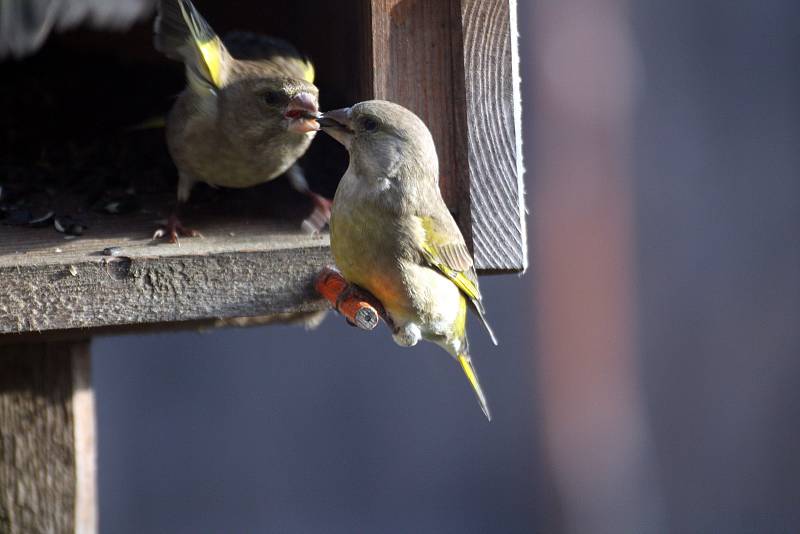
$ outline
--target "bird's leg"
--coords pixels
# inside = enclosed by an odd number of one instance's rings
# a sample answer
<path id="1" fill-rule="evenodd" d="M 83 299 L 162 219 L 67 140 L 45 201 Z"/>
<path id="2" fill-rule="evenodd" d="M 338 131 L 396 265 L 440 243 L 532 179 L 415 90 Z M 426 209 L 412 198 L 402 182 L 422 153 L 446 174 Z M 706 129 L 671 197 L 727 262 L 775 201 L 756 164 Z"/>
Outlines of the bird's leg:
<path id="1" fill-rule="evenodd" d="M 188 199 L 194 180 L 184 173 L 180 173 L 178 184 L 178 197 L 175 206 L 164 225 L 159 227 L 153 235 L 153 240 L 164 238 L 170 243 L 177 243 L 180 247 L 179 237 L 202 237 L 202 234 L 195 230 L 184 226 L 179 219 L 179 214 L 180 208 Z"/>
<path id="2" fill-rule="evenodd" d="M 331 214 L 332 202 L 328 199 L 310 190 L 306 193 L 310 198 L 315 206 L 311 214 L 302 222 L 301 227 L 309 233 L 318 233 L 330 222 Z"/>
<path id="3" fill-rule="evenodd" d="M 421 331 L 418 325 L 414 323 L 407 323 L 406 325 L 394 329 L 392 335 L 393 339 L 397 345 L 404 347 L 410 347 L 415 346 L 422 337 Z"/>
<path id="4" fill-rule="evenodd" d="M 309 197 L 314 204 L 314 209 L 310 215 L 303 221 L 301 227 L 309 233 L 318 233 L 330 222 L 332 202 L 328 199 L 312 191 L 309 186 L 301 167 L 297 164 L 293 164 L 286 173 L 293 188 L 299 192 Z"/>
<path id="5" fill-rule="evenodd" d="M 165 238 L 167 242 L 180 245 L 179 237 L 203 237 L 200 233 L 194 229 L 185 227 L 178 218 L 177 207 L 168 218 L 165 224 L 157 229 L 154 234 L 152 239 L 155 240 Z"/>

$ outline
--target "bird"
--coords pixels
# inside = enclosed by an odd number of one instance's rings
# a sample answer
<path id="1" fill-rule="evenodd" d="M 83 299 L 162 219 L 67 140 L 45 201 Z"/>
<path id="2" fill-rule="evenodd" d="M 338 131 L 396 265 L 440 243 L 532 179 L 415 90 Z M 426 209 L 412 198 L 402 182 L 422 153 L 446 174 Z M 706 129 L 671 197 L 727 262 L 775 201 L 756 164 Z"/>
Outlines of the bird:
<path id="1" fill-rule="evenodd" d="M 20 58 L 33 53 L 42 45 L 53 30 L 64 30 L 86 22 L 99 29 L 110 30 L 125 30 L 138 20 L 148 15 L 152 9 L 155 0 L 0 0 L 0 59 L 8 56 Z"/>
<path id="2" fill-rule="evenodd" d="M 487 419 L 491 420 L 490 410 L 471 358 L 466 330 L 467 310 L 475 311 L 495 346 L 497 340 L 487 320 L 473 260 L 461 232 L 440 194 L 438 157 L 432 136 L 423 121 L 408 109 L 388 101 L 372 100 L 324 113 L 319 120 L 320 128 L 342 144 L 349 151 L 349 166 L 340 181 L 334 196 L 330 226 L 330 243 L 335 264 L 349 284 L 373 294 L 384 307 L 394 341 L 400 346 L 411 347 L 423 338 L 442 347 L 460 364 Z"/>
<path id="3" fill-rule="evenodd" d="M 294 188 L 310 197 L 315 205 L 315 213 L 303 223 L 318 231 L 326 223 L 330 213 L 330 201 L 312 191 L 297 160 L 305 153 L 318 129 L 319 91 L 314 84 L 314 65 L 288 42 L 274 37 L 244 32 L 235 32 L 221 39 L 189 0 L 159 0 L 154 28 L 154 47 L 169 58 L 184 62 L 187 85 L 174 104 L 166 120 L 167 146 L 178 171 L 177 207 L 164 226 L 156 231 L 154 239 L 164 237 L 175 243 L 179 236 L 198 235 L 195 231 L 184 227 L 177 216 L 178 206 L 187 201 L 194 183 L 203 182 L 215 186 L 242 188 L 264 183 L 286 174 Z"/>

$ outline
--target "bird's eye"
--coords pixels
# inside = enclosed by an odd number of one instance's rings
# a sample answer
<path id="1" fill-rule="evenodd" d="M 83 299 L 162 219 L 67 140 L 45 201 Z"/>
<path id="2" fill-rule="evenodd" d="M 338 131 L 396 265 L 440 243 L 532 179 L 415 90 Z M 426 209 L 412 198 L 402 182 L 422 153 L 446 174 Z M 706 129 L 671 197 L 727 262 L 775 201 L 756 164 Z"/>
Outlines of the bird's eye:
<path id="1" fill-rule="evenodd" d="M 277 92 L 273 91 L 269 91 L 263 95 L 263 99 L 265 103 L 270 104 L 274 104 L 278 102 L 279 100 L 279 96 Z"/>
<path id="2" fill-rule="evenodd" d="M 370 132 L 376 130 L 378 126 L 377 122 L 374 120 L 370 118 L 365 118 L 362 122 L 362 128 L 366 131 Z"/>

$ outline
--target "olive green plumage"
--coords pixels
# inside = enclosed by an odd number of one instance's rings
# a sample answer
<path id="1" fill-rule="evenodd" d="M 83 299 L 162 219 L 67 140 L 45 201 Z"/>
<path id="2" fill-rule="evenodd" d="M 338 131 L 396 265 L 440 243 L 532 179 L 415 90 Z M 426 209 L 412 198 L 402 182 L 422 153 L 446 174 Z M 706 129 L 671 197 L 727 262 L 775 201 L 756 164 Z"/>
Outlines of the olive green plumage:
<path id="1" fill-rule="evenodd" d="M 437 343 L 458 360 L 473 387 L 486 417 L 490 417 L 487 403 L 470 358 L 466 332 L 466 310 L 471 307 L 479 316 L 496 344 L 495 338 L 484 318 L 484 310 L 472 259 L 462 235 L 441 196 L 438 185 L 438 160 L 433 140 L 425 124 L 415 114 L 400 106 L 386 101 L 367 101 L 349 108 L 326 113 L 320 121 L 322 129 L 342 143 L 350 153 L 350 164 L 339 185 L 334 200 L 331 221 L 331 246 L 335 262 L 347 280 L 372 292 L 383 304 L 393 324 L 395 341 L 402 346 L 412 346 L 421 338 Z"/>
<path id="2" fill-rule="evenodd" d="M 179 172 L 178 198 L 181 202 L 187 199 L 193 184 L 199 181 L 226 187 L 248 187 L 274 179 L 289 170 L 308 147 L 318 128 L 313 118 L 318 108 L 318 91 L 313 82 L 313 67 L 293 46 L 279 39 L 244 33 L 233 34 L 223 42 L 188 0 L 159 0 L 155 29 L 155 47 L 169 57 L 185 63 L 188 86 L 179 96 L 167 119 L 167 139 L 170 152 Z"/>

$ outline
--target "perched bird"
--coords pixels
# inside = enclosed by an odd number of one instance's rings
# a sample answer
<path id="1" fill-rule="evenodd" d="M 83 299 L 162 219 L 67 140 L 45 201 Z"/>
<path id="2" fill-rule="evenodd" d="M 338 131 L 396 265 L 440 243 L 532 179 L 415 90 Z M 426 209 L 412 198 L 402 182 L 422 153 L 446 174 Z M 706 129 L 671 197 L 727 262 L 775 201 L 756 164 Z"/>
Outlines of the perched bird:
<path id="1" fill-rule="evenodd" d="M 34 52 L 41 46 L 53 30 L 65 30 L 86 22 L 99 29 L 112 30 L 123 30 L 150 13 L 154 0 L 0 0 L 0 59 L 6 56 L 21 57 Z"/>
<path id="2" fill-rule="evenodd" d="M 155 29 L 155 47 L 169 57 L 185 63 L 187 87 L 179 96 L 168 117 L 166 131 L 169 150 L 178 170 L 178 204 L 186 201 L 194 184 L 201 181 L 216 186 L 240 188 L 261 184 L 286 173 L 296 189 L 312 198 L 316 206 L 315 216 L 309 220 L 317 221 L 317 229 L 326 223 L 330 213 L 330 202 L 310 190 L 297 160 L 304 154 L 318 129 L 318 90 L 314 84 L 314 67 L 291 44 L 279 39 L 247 33 L 234 33 L 222 42 L 189 0 L 159 0 Z M 173 243 L 179 235 L 197 235 L 194 231 L 184 228 L 174 213 L 163 228 L 158 230 L 154 238 L 166 236 Z"/>
<path id="3" fill-rule="evenodd" d="M 339 183 L 333 202 L 331 222 L 331 246 L 335 263 L 347 281 L 372 293 L 384 306 L 396 344 L 413 347 L 421 338 L 436 343 L 457 359 L 474 390 L 484 414 L 491 420 L 489 409 L 470 356 L 466 332 L 467 308 L 475 311 L 496 345 L 496 339 L 486 320 L 473 261 L 460 231 L 442 198 L 438 185 L 439 174 L 437 153 L 429 130 L 414 113 L 397 104 L 377 100 L 358 103 L 352 107 L 324 113 L 319 122 L 322 129 L 346 147 L 349 152 L 349 167 Z"/>

